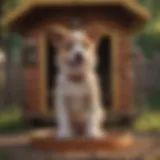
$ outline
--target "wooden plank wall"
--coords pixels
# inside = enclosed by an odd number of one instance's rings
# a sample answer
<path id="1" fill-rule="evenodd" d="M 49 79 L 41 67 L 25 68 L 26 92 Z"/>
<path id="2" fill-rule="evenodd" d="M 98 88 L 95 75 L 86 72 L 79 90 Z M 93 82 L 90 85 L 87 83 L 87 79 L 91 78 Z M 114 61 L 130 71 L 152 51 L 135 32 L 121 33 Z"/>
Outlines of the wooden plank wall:
<path id="1" fill-rule="evenodd" d="M 26 33 L 28 34 L 24 36 L 24 41 L 26 40 L 33 41 L 36 43 L 35 46 L 35 53 L 32 53 L 36 55 L 35 60 L 36 61 L 32 64 L 22 64 L 24 65 L 23 70 L 24 78 L 24 96 L 25 110 L 26 114 L 31 115 L 37 115 L 41 112 L 40 109 L 40 92 L 41 88 L 40 83 L 40 77 L 39 60 L 39 34 L 35 32 L 34 34 L 32 33 Z M 29 54 L 24 52 L 25 53 L 22 53 L 24 58 L 26 59 L 27 57 L 27 55 L 24 55 L 25 54 Z M 27 61 L 26 63 L 28 63 Z"/>
<path id="2" fill-rule="evenodd" d="M 130 111 L 132 105 L 132 101 L 133 81 L 133 77 L 132 54 L 132 50 L 131 43 L 132 45 L 131 38 L 130 34 L 124 31 L 125 32 L 119 32 L 119 52 L 118 56 L 119 62 L 118 66 L 119 66 L 118 70 L 119 74 L 119 84 L 120 96 L 119 100 L 120 100 L 118 109 L 119 108 L 122 112 L 124 112 Z"/>
<path id="3" fill-rule="evenodd" d="M 107 18 L 105 15 L 105 10 L 100 11 L 99 9 L 93 16 L 94 11 L 92 12 L 88 12 L 90 11 L 86 10 L 85 9 L 83 13 L 76 15 L 82 17 L 83 17 L 83 23 L 88 25 L 89 23 L 96 22 L 101 22 L 107 27 L 114 29 L 118 32 L 118 42 L 117 46 L 118 54 L 117 53 L 118 59 L 118 65 L 117 63 L 118 69 L 118 75 L 117 73 L 118 81 L 118 96 L 118 100 L 116 108 L 116 110 L 121 111 L 125 111 L 130 110 L 130 106 L 132 101 L 132 85 L 131 72 L 132 72 L 130 52 L 131 44 L 131 40 L 130 33 L 126 31 L 127 29 L 126 30 L 127 25 L 125 19 L 124 21 L 120 21 L 118 16 L 117 20 L 116 18 L 112 19 L 112 17 Z M 40 61 L 40 54 L 38 49 L 37 56 L 37 64 L 33 67 L 29 67 L 24 70 L 24 75 L 26 78 L 26 96 L 25 96 L 28 108 L 28 110 L 32 112 L 33 113 L 42 113 L 42 109 L 46 110 L 47 104 L 44 103 L 42 107 L 42 99 L 44 99 L 45 91 L 45 82 L 43 84 L 42 79 L 43 78 L 42 74 L 44 68 L 45 69 L 40 63 L 44 63 L 42 56 Z M 26 36 L 37 38 L 39 42 L 37 42 L 39 46 L 38 47 L 42 49 L 46 46 L 40 46 L 42 44 L 39 37 L 42 33 L 42 31 L 44 35 L 45 26 L 46 28 L 50 25 L 53 25 L 57 23 L 60 24 L 64 25 L 68 25 L 68 22 L 70 22 L 74 16 L 74 12 L 68 11 L 66 11 L 66 15 L 65 16 L 59 13 L 57 16 L 55 12 L 54 18 L 51 16 L 40 22 L 36 25 L 31 27 L 30 26 L 29 35 Z M 45 54 L 45 49 L 41 53 L 41 54 Z M 32 28 L 33 34 L 32 34 L 30 30 L 31 30 Z M 38 32 L 35 30 L 38 29 Z M 42 68 L 39 67 L 41 66 Z M 43 75 L 45 74 L 44 72 Z"/>

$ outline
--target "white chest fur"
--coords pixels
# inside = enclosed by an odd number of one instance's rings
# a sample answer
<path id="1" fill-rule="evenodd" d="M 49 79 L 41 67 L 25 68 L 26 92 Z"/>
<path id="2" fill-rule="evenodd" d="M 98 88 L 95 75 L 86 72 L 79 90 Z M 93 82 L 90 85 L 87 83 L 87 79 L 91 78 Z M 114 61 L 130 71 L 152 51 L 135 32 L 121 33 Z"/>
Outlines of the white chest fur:
<path id="1" fill-rule="evenodd" d="M 86 83 L 85 82 L 79 83 L 66 82 L 66 84 L 63 91 L 65 99 L 68 104 L 67 106 L 71 108 L 72 110 L 77 111 L 82 110 L 87 107 L 88 109 L 87 105 L 88 105 L 89 94 Z"/>
<path id="2" fill-rule="evenodd" d="M 86 81 L 79 82 L 77 83 L 63 78 L 62 81 L 64 81 L 60 84 L 60 88 L 59 88 L 63 94 L 64 102 L 66 104 L 64 104 L 67 109 L 67 110 L 70 115 L 70 117 L 76 117 L 76 115 L 86 115 L 89 108 L 89 102 L 90 100 L 89 95 L 90 95 L 88 87 Z"/>
<path id="3" fill-rule="evenodd" d="M 89 136 L 96 137 L 101 136 L 101 123 L 103 119 L 103 114 L 100 103 L 99 102 L 97 82 L 96 77 L 92 74 L 87 74 L 86 80 L 83 82 L 79 83 L 75 83 L 66 79 L 66 78 L 63 74 L 58 77 L 57 81 L 56 94 L 56 112 L 59 127 L 58 132 L 58 136 L 63 137 L 67 137 L 73 135 L 73 131 L 76 127 L 77 126 L 82 126 L 82 124 L 87 128 L 85 129 L 84 130 L 85 134 Z"/>

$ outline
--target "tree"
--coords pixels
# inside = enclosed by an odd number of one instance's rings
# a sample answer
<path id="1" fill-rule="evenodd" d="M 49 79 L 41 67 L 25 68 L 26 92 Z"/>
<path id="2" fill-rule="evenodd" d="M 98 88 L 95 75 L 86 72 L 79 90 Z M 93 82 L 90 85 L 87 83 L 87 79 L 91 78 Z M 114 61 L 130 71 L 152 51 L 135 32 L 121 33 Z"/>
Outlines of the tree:
<path id="1" fill-rule="evenodd" d="M 146 57 L 151 58 L 154 53 L 160 53 L 160 11 L 159 13 L 160 7 L 160 0 L 141 0 L 141 3 L 148 8 L 152 16 L 151 18 L 144 29 L 140 32 L 138 34 L 136 38 L 137 44 L 142 48 L 144 52 Z"/>

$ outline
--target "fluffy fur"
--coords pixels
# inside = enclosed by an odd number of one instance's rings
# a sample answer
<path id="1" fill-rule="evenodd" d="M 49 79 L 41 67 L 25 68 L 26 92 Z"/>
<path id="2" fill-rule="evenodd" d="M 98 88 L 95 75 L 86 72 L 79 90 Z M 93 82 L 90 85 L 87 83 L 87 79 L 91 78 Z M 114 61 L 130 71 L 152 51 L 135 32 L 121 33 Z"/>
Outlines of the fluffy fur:
<path id="1" fill-rule="evenodd" d="M 50 33 L 51 39 L 54 45 L 57 49 L 57 63 L 59 70 L 59 75 L 57 76 L 57 80 L 55 94 L 56 95 L 55 102 L 55 106 L 58 125 L 57 137 L 62 138 L 67 138 L 82 134 L 83 136 L 96 138 L 103 136 L 102 125 L 101 127 L 104 117 L 102 107 L 100 100 L 99 86 L 95 71 L 96 62 L 95 47 L 95 41 L 90 39 L 88 35 L 84 31 L 80 30 L 76 31 L 72 31 L 62 28 L 58 27 L 53 29 Z"/>

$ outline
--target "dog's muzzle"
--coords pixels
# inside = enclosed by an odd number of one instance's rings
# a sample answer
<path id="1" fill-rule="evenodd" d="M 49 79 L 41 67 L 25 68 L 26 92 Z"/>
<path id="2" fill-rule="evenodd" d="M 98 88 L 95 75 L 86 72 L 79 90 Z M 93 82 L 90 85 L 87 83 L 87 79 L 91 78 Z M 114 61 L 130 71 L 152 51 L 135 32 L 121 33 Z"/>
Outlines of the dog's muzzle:
<path id="1" fill-rule="evenodd" d="M 81 53 L 77 52 L 74 59 L 75 63 L 80 64 L 82 64 L 84 60 L 84 59 Z"/>
<path id="2" fill-rule="evenodd" d="M 82 54 L 78 52 L 77 52 L 74 57 L 73 59 L 68 62 L 69 66 L 77 68 L 75 67 L 81 67 L 82 66 L 84 62 L 84 58 Z"/>

